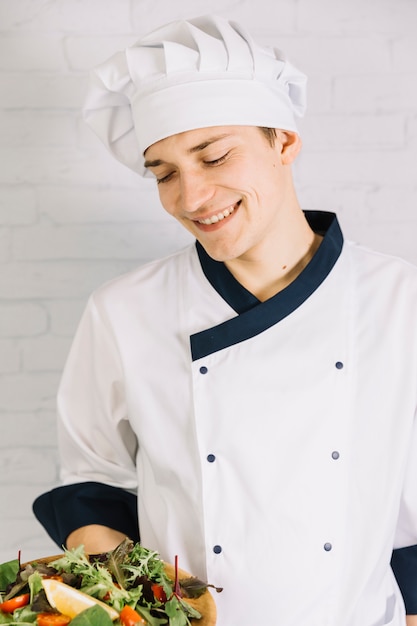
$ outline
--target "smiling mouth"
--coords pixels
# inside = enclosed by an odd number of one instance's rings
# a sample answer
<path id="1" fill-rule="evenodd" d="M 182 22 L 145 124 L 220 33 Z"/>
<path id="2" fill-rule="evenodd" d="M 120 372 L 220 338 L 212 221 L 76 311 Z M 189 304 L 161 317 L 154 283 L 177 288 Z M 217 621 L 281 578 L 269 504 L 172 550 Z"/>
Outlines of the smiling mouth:
<path id="1" fill-rule="evenodd" d="M 202 219 L 197 220 L 198 223 L 206 225 L 209 225 L 217 223 L 225 219 L 231 215 L 235 210 L 235 208 L 239 205 L 232 205 L 223 211 L 208 218 Z"/>

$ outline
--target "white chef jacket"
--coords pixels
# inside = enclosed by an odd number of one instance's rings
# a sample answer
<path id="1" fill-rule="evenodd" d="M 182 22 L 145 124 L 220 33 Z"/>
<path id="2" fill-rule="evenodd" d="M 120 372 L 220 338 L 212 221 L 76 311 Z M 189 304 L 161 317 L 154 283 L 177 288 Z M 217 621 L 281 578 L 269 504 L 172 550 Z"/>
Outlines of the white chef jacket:
<path id="1" fill-rule="evenodd" d="M 92 480 L 137 492 L 141 544 L 157 550 L 170 563 L 178 554 L 180 567 L 224 589 L 215 595 L 219 626 L 249 626 L 269 623 L 281 626 L 404 626 L 404 605 L 390 566 L 392 548 L 417 544 L 417 445 L 415 424 L 417 401 L 417 270 L 409 264 L 343 240 L 335 215 L 328 215 L 329 228 L 314 259 L 291 285 L 265 303 L 260 302 L 238 315 L 224 295 L 204 273 L 195 244 L 101 286 L 90 298 L 76 335 L 62 379 L 58 399 L 63 485 Z"/>

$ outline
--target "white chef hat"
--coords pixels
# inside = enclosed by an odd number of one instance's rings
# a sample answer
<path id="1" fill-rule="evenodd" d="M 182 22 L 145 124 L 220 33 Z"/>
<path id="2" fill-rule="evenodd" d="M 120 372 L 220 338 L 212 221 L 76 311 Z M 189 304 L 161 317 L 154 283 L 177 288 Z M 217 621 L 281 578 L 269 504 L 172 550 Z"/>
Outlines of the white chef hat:
<path id="1" fill-rule="evenodd" d="M 85 120 L 118 160 L 140 174 L 145 175 L 143 152 L 151 145 L 159 140 L 184 131 L 206 127 L 232 125 L 246 125 L 276 128 L 298 132 L 294 117 L 304 115 L 306 76 L 286 61 L 279 50 L 258 46 L 241 26 L 216 16 L 205 16 L 187 20 L 175 21 L 152 32 L 125 50 L 117 53 L 93 71 L 84 111 Z"/>

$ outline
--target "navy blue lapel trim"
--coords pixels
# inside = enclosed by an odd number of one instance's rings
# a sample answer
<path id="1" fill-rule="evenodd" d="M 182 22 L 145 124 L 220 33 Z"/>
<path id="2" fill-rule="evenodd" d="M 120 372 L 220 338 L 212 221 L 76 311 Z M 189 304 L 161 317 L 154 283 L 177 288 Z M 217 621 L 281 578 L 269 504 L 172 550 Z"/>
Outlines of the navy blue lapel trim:
<path id="1" fill-rule="evenodd" d="M 260 302 L 257 298 L 238 282 L 228 269 L 223 262 L 216 261 L 209 256 L 197 240 L 196 245 L 197 251 L 203 272 L 208 280 L 214 288 L 221 296 L 236 312 L 240 314 L 252 308 Z"/>
<path id="2" fill-rule="evenodd" d="M 310 225 L 315 232 L 322 234 L 324 238 L 318 250 L 308 265 L 292 283 L 267 301 L 262 303 L 239 284 L 223 263 L 211 259 L 197 241 L 196 246 L 203 272 L 211 284 L 221 296 L 239 315 L 218 325 L 190 336 L 192 357 L 193 361 L 258 335 L 290 314 L 297 308 L 315 291 L 328 275 L 339 257 L 343 244 L 343 237 L 335 214 L 315 211 L 305 213 Z"/>

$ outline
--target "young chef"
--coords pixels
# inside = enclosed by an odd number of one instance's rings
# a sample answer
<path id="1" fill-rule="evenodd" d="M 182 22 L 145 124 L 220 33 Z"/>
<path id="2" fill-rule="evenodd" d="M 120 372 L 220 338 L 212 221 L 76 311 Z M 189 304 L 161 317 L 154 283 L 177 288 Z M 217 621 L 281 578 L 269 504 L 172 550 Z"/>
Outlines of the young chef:
<path id="1" fill-rule="evenodd" d="M 417 613 L 416 554 L 417 532 L 416 447 L 417 363 L 417 270 L 407 263 L 345 242 L 335 214 L 301 211 L 290 171 L 302 145 L 294 118 L 304 112 L 306 78 L 275 50 L 259 47 L 240 26 L 212 16 L 165 25 L 100 66 L 93 75 L 85 117 L 116 158 L 140 174 L 154 174 L 163 207 L 195 236 L 196 244 L 105 284 L 90 297 L 69 355 L 58 396 L 62 485 L 35 501 L 34 512 L 58 545 L 84 545 L 89 553 L 112 549 L 127 535 L 158 551 L 169 562 L 178 554 L 183 568 L 225 589 L 216 599 L 219 626 L 247 626 L 266 622 L 288 626 L 403 626 L 406 622 L 403 600 L 390 566 L 391 553 L 409 613 Z M 407 624 L 416 624 L 417 616 L 409 615 Z"/>

